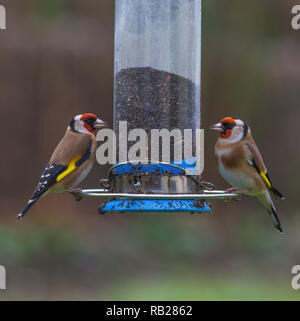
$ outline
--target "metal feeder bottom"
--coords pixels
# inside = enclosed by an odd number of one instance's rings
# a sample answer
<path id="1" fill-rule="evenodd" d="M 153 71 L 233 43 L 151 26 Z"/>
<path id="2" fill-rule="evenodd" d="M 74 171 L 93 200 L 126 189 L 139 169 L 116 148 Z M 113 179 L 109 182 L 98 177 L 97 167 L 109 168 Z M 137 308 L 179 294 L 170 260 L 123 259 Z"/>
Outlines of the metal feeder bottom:
<path id="1" fill-rule="evenodd" d="M 155 164 L 120 163 L 112 167 L 108 173 L 108 178 L 100 181 L 104 189 L 96 189 L 82 190 L 80 196 L 106 199 L 110 199 L 100 206 L 98 210 L 101 214 L 116 212 L 187 212 L 191 213 L 210 212 L 211 210 L 206 201 L 220 199 L 232 199 L 237 197 L 237 194 L 229 193 L 222 191 L 214 190 L 212 184 L 200 181 L 196 176 L 187 174 L 185 169 L 172 164 L 159 163 Z"/>

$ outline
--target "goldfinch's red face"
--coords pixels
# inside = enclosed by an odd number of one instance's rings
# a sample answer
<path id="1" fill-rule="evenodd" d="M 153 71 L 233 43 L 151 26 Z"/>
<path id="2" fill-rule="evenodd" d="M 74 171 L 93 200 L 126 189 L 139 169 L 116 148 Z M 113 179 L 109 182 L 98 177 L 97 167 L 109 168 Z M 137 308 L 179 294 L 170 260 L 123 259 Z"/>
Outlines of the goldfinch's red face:
<path id="1" fill-rule="evenodd" d="M 242 121 L 238 119 L 230 117 L 225 117 L 218 123 L 211 126 L 210 128 L 219 132 L 219 135 L 221 139 L 225 139 L 228 141 L 233 142 L 241 140 L 247 134 L 248 130 L 248 126 Z"/>
<path id="2" fill-rule="evenodd" d="M 229 117 L 226 117 L 221 120 L 222 130 L 220 133 L 220 137 L 224 139 L 225 139 L 229 138 L 232 134 L 232 132 L 234 128 L 237 124 L 235 120 L 233 118 Z"/>
<path id="3" fill-rule="evenodd" d="M 107 124 L 103 121 L 99 119 L 98 119 L 96 115 L 89 113 L 85 113 L 87 114 L 78 115 L 74 117 L 70 124 L 71 130 L 81 133 L 90 133 L 94 134 L 96 130 L 100 128 L 107 127 Z"/>

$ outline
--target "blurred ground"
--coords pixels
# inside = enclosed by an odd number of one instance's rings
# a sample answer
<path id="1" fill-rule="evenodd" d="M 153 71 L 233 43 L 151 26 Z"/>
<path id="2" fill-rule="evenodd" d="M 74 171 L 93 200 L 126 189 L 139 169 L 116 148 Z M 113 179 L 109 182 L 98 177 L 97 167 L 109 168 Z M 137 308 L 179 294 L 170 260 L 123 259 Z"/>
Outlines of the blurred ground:
<path id="1" fill-rule="evenodd" d="M 220 201 L 213 203 L 213 214 L 194 215 L 176 214 L 114 215 L 98 216 L 96 210 L 99 204 L 98 200 L 87 200 L 77 203 L 68 195 L 52 195 L 40 201 L 20 224 L 15 217 L 30 195 L 45 164 L 73 115 L 83 112 L 94 112 L 111 123 L 113 91 L 113 41 L 114 9 L 112 0 L 43 0 L 13 1 L 1 0 L 1 4 L 6 6 L 8 30 L 0 32 L 0 96 L 2 144 L 0 202 L 0 263 L 6 267 L 8 277 L 7 290 L 0 292 L 0 300 L 22 299 L 99 299 L 103 300 L 116 299 L 223 299 L 300 299 L 300 292 L 291 288 L 291 267 L 300 263 L 300 210 L 298 192 L 300 151 L 298 142 L 300 58 L 300 32 L 291 28 L 291 8 L 298 1 L 276 0 L 253 0 L 203 1 L 202 129 L 225 116 L 239 117 L 248 123 L 261 150 L 274 183 L 286 197 L 285 201 L 277 204 L 285 234 L 281 235 L 274 230 L 270 219 L 255 199 L 244 197 L 241 202 L 224 203 Z M 214 182 L 221 189 L 226 185 L 216 171 L 213 152 L 216 135 L 206 130 L 204 179 Z M 96 165 L 82 187 L 96 187 L 107 169 Z"/>

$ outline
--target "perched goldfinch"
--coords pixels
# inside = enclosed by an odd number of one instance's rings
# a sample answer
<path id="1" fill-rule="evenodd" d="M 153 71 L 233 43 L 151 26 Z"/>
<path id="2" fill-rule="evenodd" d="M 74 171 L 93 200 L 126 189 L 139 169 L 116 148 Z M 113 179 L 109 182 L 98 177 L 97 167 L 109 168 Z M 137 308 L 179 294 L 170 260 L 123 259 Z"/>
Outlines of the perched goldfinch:
<path id="1" fill-rule="evenodd" d="M 272 197 L 284 199 L 282 195 L 272 184 L 269 175 L 265 166 L 261 155 L 251 135 L 250 128 L 241 120 L 231 117 L 227 117 L 222 119 L 220 123 L 214 124 L 210 128 L 219 132 L 219 137 L 215 146 L 215 155 L 217 162 L 218 169 L 221 175 L 233 188 L 227 189 L 230 191 L 257 197 L 272 217 L 272 221 L 276 229 L 282 233 L 281 225 L 276 212 Z"/>
<path id="2" fill-rule="evenodd" d="M 73 118 L 68 127 L 64 136 L 54 151 L 45 169 L 42 174 L 38 184 L 31 198 L 23 209 L 18 215 L 18 219 L 21 219 L 37 200 L 46 195 L 53 192 L 62 192 L 66 191 L 73 192 L 76 197 L 76 191 L 74 188 L 86 178 L 92 167 L 95 158 L 96 144 L 95 131 L 100 128 L 107 126 L 105 122 L 99 119 L 93 114 L 88 113 L 86 114 L 78 115 Z"/>

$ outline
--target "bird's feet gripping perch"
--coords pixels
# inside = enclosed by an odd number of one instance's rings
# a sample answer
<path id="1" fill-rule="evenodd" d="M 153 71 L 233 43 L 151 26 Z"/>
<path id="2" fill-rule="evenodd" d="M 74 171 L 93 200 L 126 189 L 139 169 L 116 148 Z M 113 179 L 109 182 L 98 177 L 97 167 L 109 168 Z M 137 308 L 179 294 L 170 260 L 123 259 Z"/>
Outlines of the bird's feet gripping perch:
<path id="1" fill-rule="evenodd" d="M 235 188 L 229 188 L 225 190 L 225 193 L 230 193 L 237 194 L 237 196 L 231 199 L 228 199 L 224 201 L 227 202 L 231 202 L 232 200 L 236 201 L 240 201 L 242 196 L 242 194 L 246 193 L 247 192 L 249 191 L 245 190 L 238 190 Z"/>
<path id="2" fill-rule="evenodd" d="M 68 187 L 67 192 L 74 196 L 75 200 L 78 201 L 82 200 L 83 196 L 82 198 L 81 192 L 82 194 L 82 189 L 80 188 L 69 188 Z"/>
<path id="3" fill-rule="evenodd" d="M 248 190 L 239 190 L 235 188 L 229 188 L 225 190 L 225 193 L 233 193 L 241 195 L 248 192 Z"/>

